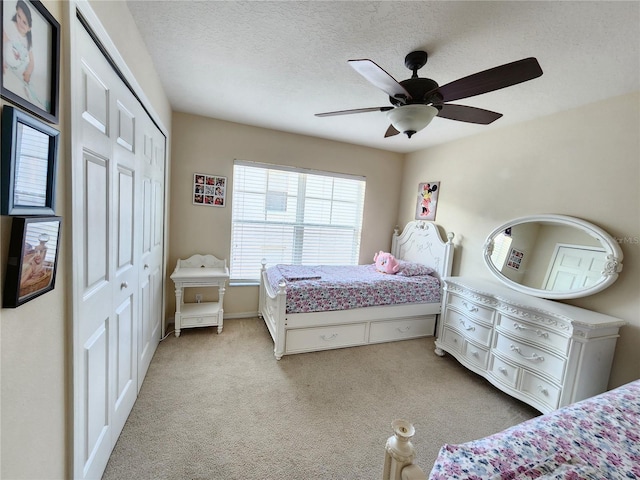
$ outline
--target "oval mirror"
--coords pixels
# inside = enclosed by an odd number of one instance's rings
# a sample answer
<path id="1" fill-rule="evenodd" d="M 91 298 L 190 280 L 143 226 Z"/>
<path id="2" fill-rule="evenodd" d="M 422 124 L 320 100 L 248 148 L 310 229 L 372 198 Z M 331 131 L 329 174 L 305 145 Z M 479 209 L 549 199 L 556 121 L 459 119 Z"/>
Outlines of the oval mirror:
<path id="1" fill-rule="evenodd" d="M 561 215 L 538 215 L 518 218 L 510 221 L 498 227 L 488 236 L 484 246 L 484 260 L 491 272 L 503 283 L 515 290 L 538 297 L 553 299 L 566 299 L 583 297 L 601 291 L 613 283 L 622 269 L 622 252 L 617 242 L 601 228 L 580 219 Z"/>

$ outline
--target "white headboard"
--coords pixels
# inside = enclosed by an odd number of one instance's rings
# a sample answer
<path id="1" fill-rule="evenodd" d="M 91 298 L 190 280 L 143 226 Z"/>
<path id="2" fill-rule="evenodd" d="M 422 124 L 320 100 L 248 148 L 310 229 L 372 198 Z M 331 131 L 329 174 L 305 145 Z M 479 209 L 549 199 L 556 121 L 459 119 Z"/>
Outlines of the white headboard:
<path id="1" fill-rule="evenodd" d="M 398 259 L 424 264 L 436 270 L 440 278 L 450 276 L 453 262 L 454 246 L 452 241 L 454 237 L 454 233 L 447 233 L 447 241 L 442 238 L 435 223 L 423 221 L 410 221 L 400 234 L 397 227 L 393 233 L 391 253 Z"/>

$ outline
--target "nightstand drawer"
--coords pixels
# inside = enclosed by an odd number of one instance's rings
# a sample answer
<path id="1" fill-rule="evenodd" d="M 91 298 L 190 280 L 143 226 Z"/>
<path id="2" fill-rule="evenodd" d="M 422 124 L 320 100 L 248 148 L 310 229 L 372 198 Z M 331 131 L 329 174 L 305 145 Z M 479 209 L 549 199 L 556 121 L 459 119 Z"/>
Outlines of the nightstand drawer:
<path id="1" fill-rule="evenodd" d="M 208 316 L 186 317 L 181 317 L 181 327 L 184 328 L 190 327 L 209 326 L 213 326 L 217 325 L 218 316 L 217 315 L 213 316 Z"/>

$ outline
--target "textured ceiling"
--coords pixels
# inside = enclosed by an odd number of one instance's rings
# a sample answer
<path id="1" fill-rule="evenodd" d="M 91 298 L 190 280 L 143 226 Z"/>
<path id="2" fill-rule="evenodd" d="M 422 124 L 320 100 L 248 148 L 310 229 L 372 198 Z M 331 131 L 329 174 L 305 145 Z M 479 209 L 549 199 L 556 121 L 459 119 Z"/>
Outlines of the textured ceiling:
<path id="1" fill-rule="evenodd" d="M 144 38 L 173 109 L 240 123 L 402 152 L 409 152 L 634 91 L 640 90 L 640 2 L 613 1 L 593 2 L 548 1 L 386 1 L 380 2 L 358 1 L 129 1 L 128 6 Z M 544 72 L 543 77 L 498 91 L 454 102 L 500 112 L 505 115 L 488 127 L 437 118 L 430 125 L 410 139 L 403 135 L 383 139 L 389 123 L 383 112 L 319 118 L 313 113 L 388 105 L 388 97 L 348 66 L 347 59 L 370 58 L 400 82 L 412 74 L 404 65 L 405 54 L 420 49 L 429 52 L 428 64 L 418 72 L 419 76 L 435 79 L 440 85 L 489 68 L 532 56 L 537 58 Z"/>

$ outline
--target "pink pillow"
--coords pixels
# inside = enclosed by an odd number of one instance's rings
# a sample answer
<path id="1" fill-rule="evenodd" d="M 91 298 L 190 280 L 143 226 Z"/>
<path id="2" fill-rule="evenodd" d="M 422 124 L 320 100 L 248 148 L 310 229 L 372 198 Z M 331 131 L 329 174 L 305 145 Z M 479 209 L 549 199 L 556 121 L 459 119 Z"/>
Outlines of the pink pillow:
<path id="1" fill-rule="evenodd" d="M 418 263 L 403 261 L 398 261 L 399 267 L 397 274 L 403 276 L 411 277 L 412 276 L 417 276 L 430 275 L 436 272 L 434 269 L 425 265 Z"/>

